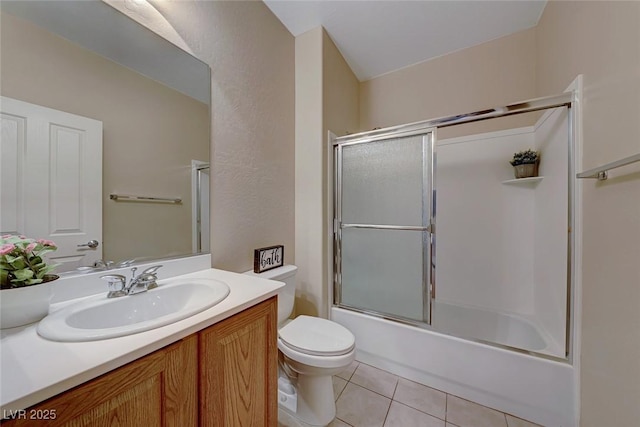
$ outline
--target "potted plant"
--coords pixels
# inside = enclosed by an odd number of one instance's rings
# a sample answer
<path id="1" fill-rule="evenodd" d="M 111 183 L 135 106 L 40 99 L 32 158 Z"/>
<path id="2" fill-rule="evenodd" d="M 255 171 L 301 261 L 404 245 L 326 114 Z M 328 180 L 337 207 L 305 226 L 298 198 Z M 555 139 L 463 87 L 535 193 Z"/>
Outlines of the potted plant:
<path id="1" fill-rule="evenodd" d="M 540 160 L 540 152 L 529 149 L 515 153 L 510 163 L 514 168 L 515 178 L 519 178 L 534 177 L 538 176 L 538 167 Z"/>
<path id="2" fill-rule="evenodd" d="M 48 314 L 50 300 L 52 295 L 50 282 L 59 277 L 49 273 L 57 266 L 47 264 L 43 258 L 45 254 L 56 250 L 57 246 L 52 241 L 43 239 L 35 240 L 25 236 L 11 235 L 3 235 L 0 239 L 0 328 L 4 329 L 24 325 L 41 319 Z"/>

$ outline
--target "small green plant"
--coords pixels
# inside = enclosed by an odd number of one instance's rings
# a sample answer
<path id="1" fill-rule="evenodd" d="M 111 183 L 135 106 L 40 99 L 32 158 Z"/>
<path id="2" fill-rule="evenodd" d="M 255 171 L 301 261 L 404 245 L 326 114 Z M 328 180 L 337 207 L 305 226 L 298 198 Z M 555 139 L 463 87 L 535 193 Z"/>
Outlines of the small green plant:
<path id="1" fill-rule="evenodd" d="M 54 251 L 58 248 L 55 243 L 49 240 L 41 239 L 35 240 L 25 236 L 11 235 L 3 235 L 0 239 L 0 289 L 7 289 L 23 287 L 43 283 L 45 275 L 53 270 L 58 265 L 48 265 L 42 258 L 44 254 Z"/>
<path id="2" fill-rule="evenodd" d="M 514 153 L 513 159 L 510 162 L 511 165 L 514 166 L 525 164 L 537 164 L 540 160 L 540 151 L 534 151 L 529 149 L 527 150 Z"/>

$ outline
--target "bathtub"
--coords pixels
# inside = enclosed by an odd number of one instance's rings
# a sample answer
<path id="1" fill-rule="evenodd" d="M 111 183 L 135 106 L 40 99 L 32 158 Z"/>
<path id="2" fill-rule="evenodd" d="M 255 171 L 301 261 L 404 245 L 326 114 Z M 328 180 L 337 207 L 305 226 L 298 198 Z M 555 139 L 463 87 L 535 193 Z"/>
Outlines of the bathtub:
<path id="1" fill-rule="evenodd" d="M 463 306 L 437 300 L 433 302 L 432 327 L 434 331 L 458 337 L 498 344 L 555 357 L 560 359 L 565 357 L 564 346 L 554 341 L 551 335 L 544 330 L 534 319 L 529 319 L 513 313 L 499 312 L 484 309 L 477 307 Z"/>
<path id="2" fill-rule="evenodd" d="M 463 339 L 424 329 L 336 307 L 331 307 L 331 319 L 351 330 L 356 338 L 357 360 L 414 381 L 545 426 L 556 427 L 576 427 L 578 418 L 575 397 L 576 372 L 572 365 Z M 522 340 L 540 350 L 547 345 L 542 335 L 535 337 L 525 325 L 503 328 L 507 333 L 502 338 Z M 438 322 L 436 314 L 447 316 L 454 320 L 460 314 L 456 308 L 442 304 L 434 308 L 434 326 Z M 456 328 L 456 323 L 449 322 L 449 328 Z M 468 325 L 468 322 L 459 322 L 457 325 Z M 449 329 L 449 333 L 460 332 Z"/>

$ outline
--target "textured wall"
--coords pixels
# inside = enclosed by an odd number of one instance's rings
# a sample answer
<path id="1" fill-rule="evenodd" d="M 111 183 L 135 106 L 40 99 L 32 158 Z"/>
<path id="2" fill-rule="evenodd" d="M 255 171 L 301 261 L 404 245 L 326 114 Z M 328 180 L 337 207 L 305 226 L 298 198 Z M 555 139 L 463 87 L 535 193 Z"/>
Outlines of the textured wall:
<path id="1" fill-rule="evenodd" d="M 294 245 L 294 38 L 262 2 L 226 1 L 153 2 L 195 54 L 212 67 L 212 170 L 211 241 L 213 267 L 235 271 L 251 270 L 254 248 L 279 244 L 285 244 L 285 263 L 293 263 L 295 250 Z"/>
<path id="2" fill-rule="evenodd" d="M 610 179 L 604 182 L 582 181 L 583 247 L 581 394 L 581 427 L 598 427 L 608 425 L 637 426 L 640 418 L 640 262 L 640 166 L 636 164 L 610 172 Z M 588 169 L 640 152 L 640 2 L 573 2 L 551 1 L 547 5 L 537 28 L 537 93 L 561 92 L 577 74 L 584 73 L 583 132 L 583 169 Z"/>

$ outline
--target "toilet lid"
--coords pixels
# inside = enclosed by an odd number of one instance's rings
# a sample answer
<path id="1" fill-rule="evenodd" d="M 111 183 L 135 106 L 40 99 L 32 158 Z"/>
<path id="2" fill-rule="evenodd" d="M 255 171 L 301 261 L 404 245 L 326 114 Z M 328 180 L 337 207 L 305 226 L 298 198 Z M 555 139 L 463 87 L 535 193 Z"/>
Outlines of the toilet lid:
<path id="1" fill-rule="evenodd" d="M 279 337 L 283 343 L 294 350 L 311 355 L 332 356 L 342 355 L 351 351 L 355 345 L 355 337 L 348 329 L 332 321 L 315 317 L 301 315 L 279 330 Z"/>

